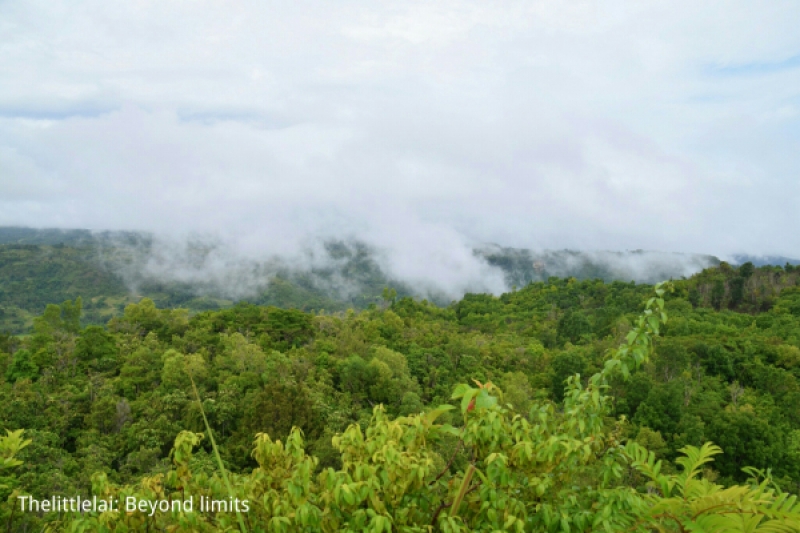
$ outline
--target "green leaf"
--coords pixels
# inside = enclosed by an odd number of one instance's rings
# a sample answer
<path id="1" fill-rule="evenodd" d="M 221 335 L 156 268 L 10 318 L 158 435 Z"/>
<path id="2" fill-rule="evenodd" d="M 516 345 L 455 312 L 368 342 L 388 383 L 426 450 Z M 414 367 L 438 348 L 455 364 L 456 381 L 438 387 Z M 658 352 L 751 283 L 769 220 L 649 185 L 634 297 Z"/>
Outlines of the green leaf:
<path id="1" fill-rule="evenodd" d="M 447 404 L 443 404 L 433 410 L 428 412 L 424 415 L 424 419 L 427 424 L 432 424 L 440 416 L 444 413 L 455 408 L 454 406 Z"/>
<path id="2" fill-rule="evenodd" d="M 480 390 L 477 396 L 476 401 L 475 408 L 488 408 L 492 407 L 497 404 L 497 398 L 491 395 L 485 390 Z"/>
<path id="3" fill-rule="evenodd" d="M 456 386 L 451 396 L 451 399 L 456 399 L 460 398 L 470 390 L 473 390 L 469 385 L 462 383 Z"/>
<path id="4" fill-rule="evenodd" d="M 477 395 L 480 390 L 471 388 L 463 393 L 461 404 L 461 408 L 462 414 L 466 414 L 467 410 L 472 399 Z"/>

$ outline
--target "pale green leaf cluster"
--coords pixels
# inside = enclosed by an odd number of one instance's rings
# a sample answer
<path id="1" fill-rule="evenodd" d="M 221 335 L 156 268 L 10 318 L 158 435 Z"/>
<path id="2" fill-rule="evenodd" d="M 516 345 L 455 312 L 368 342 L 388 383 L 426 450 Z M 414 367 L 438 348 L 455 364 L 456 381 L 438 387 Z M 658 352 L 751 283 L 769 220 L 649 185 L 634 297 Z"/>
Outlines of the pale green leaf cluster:
<path id="1" fill-rule="evenodd" d="M 7 430 L 6 435 L 0 437 L 0 471 L 22 464 L 15 456 L 24 448 L 30 444 L 32 440 L 25 440 L 23 437 L 24 430 L 19 430 L 13 431 Z"/>

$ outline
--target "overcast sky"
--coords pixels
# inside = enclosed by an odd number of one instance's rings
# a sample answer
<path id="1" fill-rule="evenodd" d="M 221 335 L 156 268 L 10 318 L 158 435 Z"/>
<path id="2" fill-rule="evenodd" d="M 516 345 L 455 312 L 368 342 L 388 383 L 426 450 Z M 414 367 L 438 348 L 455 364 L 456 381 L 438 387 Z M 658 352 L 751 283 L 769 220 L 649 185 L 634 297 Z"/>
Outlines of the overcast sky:
<path id="1" fill-rule="evenodd" d="M 449 244 L 481 242 L 538 248 L 637 249 L 725 254 L 738 252 L 800 255 L 800 11 L 799 1 L 479 1 L 137 1 L 0 1 L 0 225 L 193 232 L 221 235 L 250 250 L 286 250 L 307 236 L 356 236 L 397 249 L 449 254 Z"/>

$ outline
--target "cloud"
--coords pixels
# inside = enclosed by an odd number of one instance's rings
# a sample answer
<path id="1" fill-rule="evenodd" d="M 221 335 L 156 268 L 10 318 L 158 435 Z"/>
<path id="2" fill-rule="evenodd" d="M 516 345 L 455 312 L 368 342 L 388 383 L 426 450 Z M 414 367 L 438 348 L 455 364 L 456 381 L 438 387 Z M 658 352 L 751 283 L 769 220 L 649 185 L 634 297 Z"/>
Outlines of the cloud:
<path id="1" fill-rule="evenodd" d="M 598 2 L 513 1 L 498 5 L 475 1 L 408 2 L 392 5 L 363 1 L 267 3 L 164 2 L 0 2 L 0 224 L 154 231 L 168 239 L 198 233 L 215 235 L 245 259 L 297 254 L 310 239 L 355 238 L 381 248 L 391 270 L 418 283 L 445 283 L 454 291 L 478 281 L 492 291 L 502 282 L 470 253 L 475 243 L 493 242 L 516 247 L 601 250 L 646 249 L 728 255 L 739 252 L 800 255 L 797 231 L 800 163 L 800 69 L 793 68 L 800 46 L 798 3 L 646 1 L 633 4 Z"/>
<path id="2" fill-rule="evenodd" d="M 786 70 L 800 68 L 800 55 L 795 55 L 785 59 L 772 62 L 759 62 L 734 65 L 723 65 L 725 66 L 715 65 L 710 68 L 711 73 L 722 75 L 745 76 L 751 76 L 768 74 Z"/>

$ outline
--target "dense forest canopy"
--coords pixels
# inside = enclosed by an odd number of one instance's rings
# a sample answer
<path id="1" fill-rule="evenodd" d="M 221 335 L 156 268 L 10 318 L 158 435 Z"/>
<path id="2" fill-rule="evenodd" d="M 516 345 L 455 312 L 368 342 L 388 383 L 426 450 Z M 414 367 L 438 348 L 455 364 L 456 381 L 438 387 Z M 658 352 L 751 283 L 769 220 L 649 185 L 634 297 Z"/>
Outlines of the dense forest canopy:
<path id="1" fill-rule="evenodd" d="M 307 467 L 309 477 L 349 468 L 356 459 L 343 442 L 369 431 L 412 431 L 416 413 L 437 413 L 424 429 L 433 433 L 421 449 L 428 467 L 418 472 L 426 481 L 433 470 L 445 469 L 452 484 L 474 461 L 479 445 L 463 446 L 473 404 L 463 403 L 463 415 L 434 409 L 468 392 L 494 410 L 495 430 L 504 434 L 521 422 L 536 427 L 540 416 L 560 417 L 597 376 L 603 374 L 603 411 L 589 417 L 604 448 L 590 450 L 601 460 L 611 442 L 642 445 L 661 461 L 660 475 L 678 475 L 685 451 L 711 440 L 723 452 L 703 467 L 705 480 L 725 486 L 749 481 L 753 467 L 769 473 L 770 483 L 791 494 L 800 492 L 800 269 L 723 265 L 675 283 L 662 302 L 670 321 L 652 329 L 660 334 L 641 369 L 627 376 L 605 372 L 609 353 L 640 329 L 636 318 L 654 287 L 644 284 L 553 278 L 502 295 L 470 294 L 446 308 L 384 290 L 381 301 L 362 311 L 314 313 L 245 303 L 191 315 L 184 309 L 159 308 L 146 297 L 103 325 L 86 325 L 81 297 L 48 306 L 25 335 L 0 335 L 0 432 L 23 430 L 30 444 L 15 453 L 20 464 L 2 472 L 0 499 L 6 502 L 1 519 L 15 529 L 58 519 L 46 513 L 15 514 L 12 503 L 19 494 L 43 498 L 122 490 L 159 479 L 165 491 L 175 475 L 192 475 L 197 483 L 219 478 L 210 439 L 203 437 L 206 416 L 227 471 L 252 491 L 253 475 L 270 462 L 259 454 L 288 454 Z M 622 476 L 621 485 L 642 489 L 647 481 L 642 473 Z M 584 464 L 581 474 L 589 485 L 598 472 Z M 587 530 L 588 524 L 572 523 L 565 529 Z M 434 430 L 438 423 L 454 429 L 449 433 Z"/>

